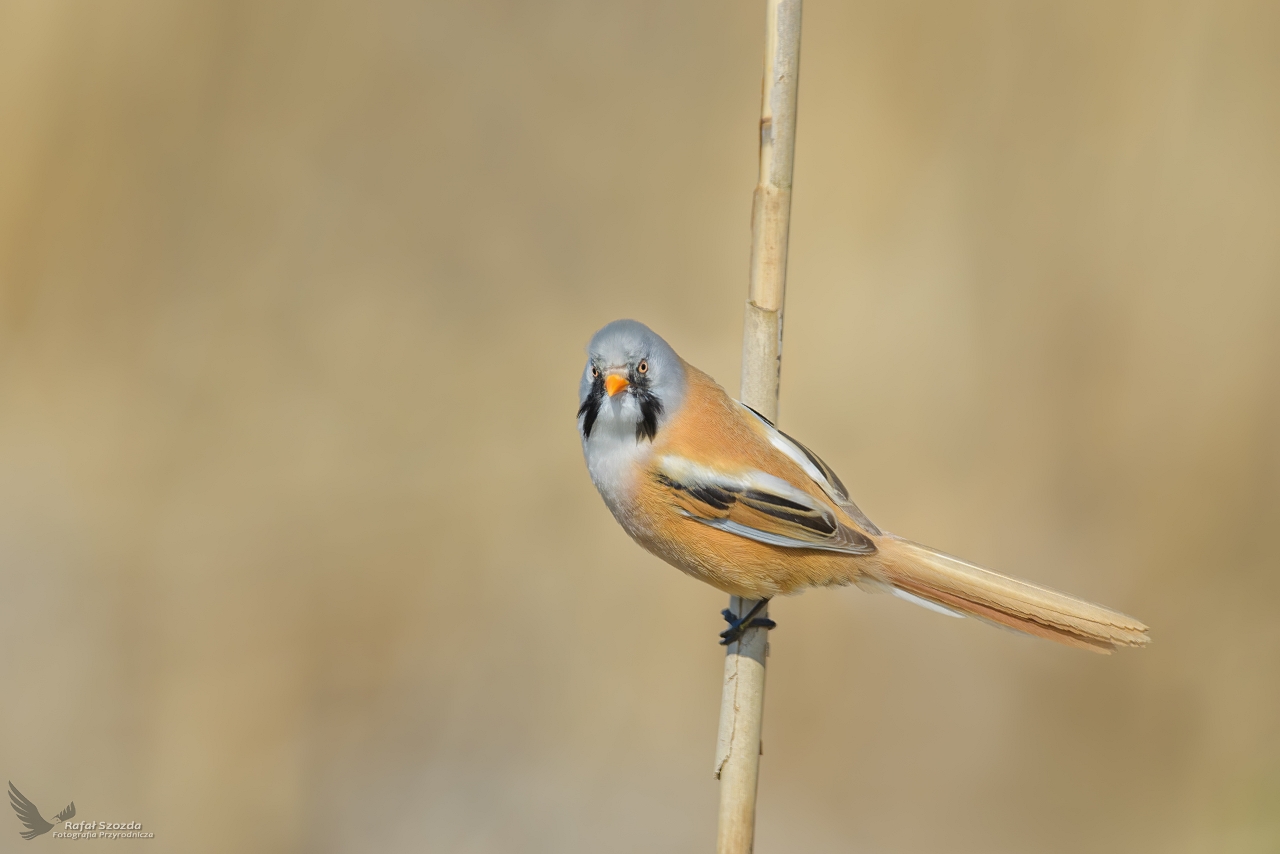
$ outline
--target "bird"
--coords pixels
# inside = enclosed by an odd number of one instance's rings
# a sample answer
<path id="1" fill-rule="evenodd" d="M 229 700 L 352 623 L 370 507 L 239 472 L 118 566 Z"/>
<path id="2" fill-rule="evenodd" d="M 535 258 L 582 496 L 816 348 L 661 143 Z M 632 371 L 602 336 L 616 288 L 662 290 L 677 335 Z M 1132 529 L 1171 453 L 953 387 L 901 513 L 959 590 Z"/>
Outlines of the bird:
<path id="1" fill-rule="evenodd" d="M 772 621 L 755 616 L 771 598 L 815 587 L 853 584 L 864 590 L 886 593 L 949 616 L 968 617 L 1100 654 L 1149 643 L 1148 626 L 1125 614 L 1030 582 L 1010 577 L 882 530 L 857 507 L 841 479 L 820 457 L 759 413 L 733 398 L 708 375 L 682 359 L 666 341 L 639 321 L 624 319 L 609 323 L 591 337 L 579 386 L 578 430 L 589 475 L 614 518 L 637 544 L 681 571 L 724 592 L 757 602 L 752 610 L 737 619 L 728 610 L 721 643 L 734 643 L 753 624 L 772 629 Z"/>
<path id="2" fill-rule="evenodd" d="M 21 822 L 28 830 L 19 834 L 25 839 L 30 840 L 49 831 L 54 827 L 54 823 L 47 822 L 40 814 L 37 807 L 16 788 L 13 783 L 9 780 L 9 796 L 12 806 Z M 55 816 L 55 822 L 64 822 L 75 816 L 75 805 L 73 801 L 69 806 Z"/>

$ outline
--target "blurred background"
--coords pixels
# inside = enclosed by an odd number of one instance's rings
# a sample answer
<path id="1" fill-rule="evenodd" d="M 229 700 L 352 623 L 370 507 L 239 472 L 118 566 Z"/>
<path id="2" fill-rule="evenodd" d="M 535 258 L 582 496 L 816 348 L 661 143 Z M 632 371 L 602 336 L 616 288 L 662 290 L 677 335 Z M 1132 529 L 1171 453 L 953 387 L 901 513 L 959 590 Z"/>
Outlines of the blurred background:
<path id="1" fill-rule="evenodd" d="M 74 799 L 82 819 L 142 822 L 157 838 L 111 845 L 185 852 L 705 852 L 713 849 L 718 785 L 712 775 L 723 653 L 716 642 L 726 598 L 641 552 L 614 523 L 587 478 L 575 429 L 577 382 L 591 332 L 618 316 L 641 318 L 736 395 L 760 89 L 764 4 L 657 0 L 433 3 L 15 2 L 0 5 L 0 768 L 48 817 Z M 825 456 L 881 527 L 1132 613 L 1152 625 L 1152 647 L 1100 658 L 848 589 L 810 592 L 774 605 L 757 847 L 759 852 L 1268 852 L 1280 850 L 1280 381 L 1280 9 L 1273 3 L 1055 2 L 810 2 L 806 3 L 781 425 Z M 25 850 L 16 817 L 0 818 L 0 850 Z"/>

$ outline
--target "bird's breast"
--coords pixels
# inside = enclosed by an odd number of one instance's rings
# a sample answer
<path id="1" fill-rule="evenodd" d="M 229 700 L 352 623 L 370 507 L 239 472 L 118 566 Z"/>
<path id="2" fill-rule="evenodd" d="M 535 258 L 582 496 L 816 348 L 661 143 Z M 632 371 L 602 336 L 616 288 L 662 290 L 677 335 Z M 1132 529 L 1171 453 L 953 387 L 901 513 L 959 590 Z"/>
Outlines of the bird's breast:
<path id="1" fill-rule="evenodd" d="M 599 435 L 593 434 L 584 444 L 584 454 L 590 477 L 608 507 L 621 524 L 630 531 L 633 521 L 631 516 L 643 471 L 652 450 L 649 441 L 637 441 L 633 435 L 616 435 L 602 430 Z"/>

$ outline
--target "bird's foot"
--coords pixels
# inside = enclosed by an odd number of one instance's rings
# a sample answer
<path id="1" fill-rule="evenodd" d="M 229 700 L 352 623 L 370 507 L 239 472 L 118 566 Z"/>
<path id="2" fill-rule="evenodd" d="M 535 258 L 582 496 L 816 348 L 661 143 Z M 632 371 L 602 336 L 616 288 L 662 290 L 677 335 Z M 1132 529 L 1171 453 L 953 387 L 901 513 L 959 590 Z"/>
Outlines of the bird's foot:
<path id="1" fill-rule="evenodd" d="M 766 598 L 758 601 L 754 607 L 746 614 L 738 619 L 731 609 L 725 609 L 721 612 L 723 617 L 730 626 L 720 634 L 721 640 L 720 645 L 728 645 L 739 641 L 746 630 L 750 628 L 762 628 L 768 630 L 776 627 L 777 623 L 766 617 L 755 616 L 767 605 L 770 600 Z"/>

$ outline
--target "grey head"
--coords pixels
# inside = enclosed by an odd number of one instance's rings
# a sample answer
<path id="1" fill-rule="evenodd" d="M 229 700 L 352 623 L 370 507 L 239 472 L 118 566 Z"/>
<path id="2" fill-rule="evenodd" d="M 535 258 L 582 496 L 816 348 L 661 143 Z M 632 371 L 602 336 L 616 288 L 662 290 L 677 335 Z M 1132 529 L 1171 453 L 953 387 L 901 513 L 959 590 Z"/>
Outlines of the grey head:
<path id="1" fill-rule="evenodd" d="M 668 418 L 677 411 L 685 395 L 686 379 L 683 361 L 663 339 L 643 324 L 633 320 L 621 319 L 608 324 L 595 334 L 588 345 L 588 359 L 580 381 L 578 422 L 584 445 L 593 438 L 651 442 Z"/>

